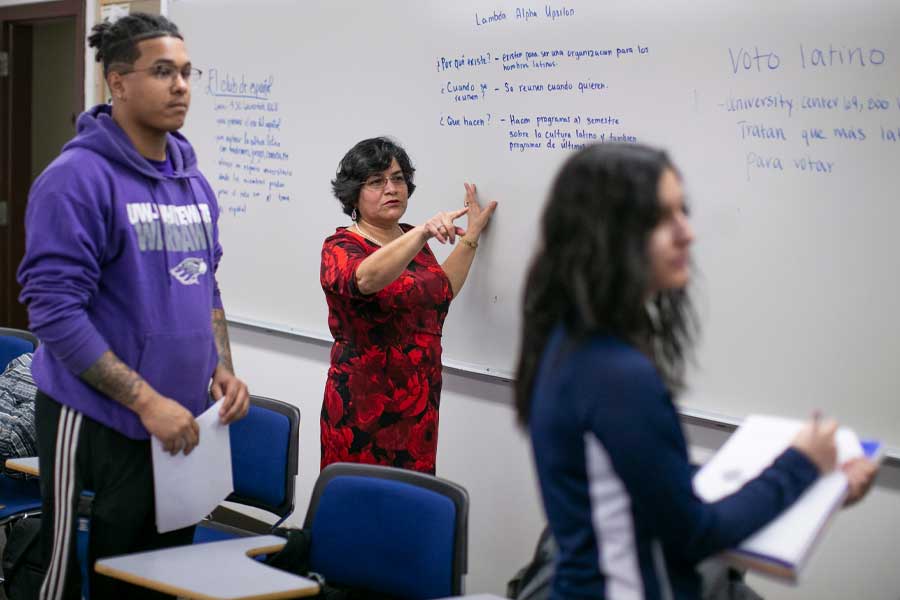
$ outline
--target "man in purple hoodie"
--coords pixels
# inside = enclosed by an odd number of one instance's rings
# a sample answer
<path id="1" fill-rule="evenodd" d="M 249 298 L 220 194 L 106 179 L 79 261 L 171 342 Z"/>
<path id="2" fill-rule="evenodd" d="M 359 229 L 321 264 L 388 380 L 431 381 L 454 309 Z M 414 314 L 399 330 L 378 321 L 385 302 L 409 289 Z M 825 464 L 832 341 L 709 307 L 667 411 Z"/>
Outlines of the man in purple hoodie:
<path id="1" fill-rule="evenodd" d="M 79 116 L 76 136 L 32 186 L 26 216 L 26 253 L 18 273 L 32 328 L 42 342 L 31 365 L 38 388 L 37 421 L 43 505 L 42 535 L 48 568 L 40 599 L 79 598 L 80 579 L 75 556 L 75 508 L 82 489 L 94 491 L 90 554 L 90 565 L 97 557 L 191 543 L 193 527 L 161 535 L 156 531 L 149 436 L 158 437 L 170 453 L 189 452 L 200 442 L 195 418 L 213 399 L 225 398 L 219 417 L 225 424 L 244 417 L 250 404 L 246 385 L 234 375 L 224 313 L 215 275 L 221 254 L 217 224 L 219 210 L 214 193 L 199 171 L 193 148 L 179 132 L 188 111 L 192 81 L 198 77 L 176 26 L 163 17 L 136 14 L 95 26 L 88 42 L 97 50 L 113 99 L 111 105 L 100 105 Z M 91 598 L 139 598 L 148 593 L 101 576 L 91 576 Z"/>

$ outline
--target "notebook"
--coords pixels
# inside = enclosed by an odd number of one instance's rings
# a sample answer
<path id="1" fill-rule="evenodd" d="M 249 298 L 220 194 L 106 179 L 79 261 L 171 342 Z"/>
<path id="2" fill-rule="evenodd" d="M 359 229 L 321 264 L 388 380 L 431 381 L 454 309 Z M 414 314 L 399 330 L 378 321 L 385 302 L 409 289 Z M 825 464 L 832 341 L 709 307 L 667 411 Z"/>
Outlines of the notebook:
<path id="1" fill-rule="evenodd" d="M 820 478 L 785 512 L 736 548 L 726 552 L 723 557 L 734 564 L 791 581 L 795 581 L 833 516 L 842 506 L 848 490 L 847 479 L 839 469 Z M 805 422 L 772 416 L 752 415 L 747 417 L 739 428 L 722 447 L 696 474 L 693 481 L 695 493 L 705 501 L 712 502 L 734 493 L 772 463 L 790 444 Z M 867 456 L 876 462 L 882 459 L 883 444 L 873 441 L 861 442 L 854 432 L 841 427 L 836 434 L 838 465 L 854 457 Z"/>

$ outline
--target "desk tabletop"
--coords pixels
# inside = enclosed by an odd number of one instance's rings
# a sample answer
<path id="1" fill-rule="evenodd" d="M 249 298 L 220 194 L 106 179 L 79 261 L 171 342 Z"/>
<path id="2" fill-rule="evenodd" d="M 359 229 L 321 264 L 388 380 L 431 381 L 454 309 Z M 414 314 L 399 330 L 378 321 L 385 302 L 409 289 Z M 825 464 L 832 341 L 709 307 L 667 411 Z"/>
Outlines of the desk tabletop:
<path id="1" fill-rule="evenodd" d="M 95 572 L 162 592 L 196 600 L 271 600 L 316 595 L 320 589 L 316 582 L 268 566 L 248 557 L 256 555 L 276 552 L 285 546 L 286 540 L 278 536 L 264 535 L 166 549 L 101 559 L 95 562 Z"/>
<path id="2" fill-rule="evenodd" d="M 24 458 L 20 458 L 8 459 L 5 464 L 6 468 L 35 476 L 39 476 L 39 457 L 26 457 Z"/>

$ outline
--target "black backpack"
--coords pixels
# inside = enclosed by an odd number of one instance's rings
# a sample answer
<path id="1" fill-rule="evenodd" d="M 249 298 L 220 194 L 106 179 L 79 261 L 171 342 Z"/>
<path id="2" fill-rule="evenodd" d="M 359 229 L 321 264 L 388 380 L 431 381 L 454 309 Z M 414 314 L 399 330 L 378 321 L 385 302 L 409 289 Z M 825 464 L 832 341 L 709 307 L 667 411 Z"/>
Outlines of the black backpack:
<path id="1" fill-rule="evenodd" d="M 507 597 L 517 600 L 544 600 L 550 597 L 551 586 L 554 570 L 554 562 L 557 551 L 557 546 L 548 525 L 544 527 L 540 536 L 531 562 L 517 572 L 507 584 Z"/>
<path id="2" fill-rule="evenodd" d="M 305 529 L 287 528 L 278 527 L 271 533 L 287 538 L 287 543 L 281 551 L 266 558 L 265 563 L 275 568 L 315 580 L 320 586 L 320 593 L 314 597 L 323 600 L 395 600 L 388 596 L 363 590 L 359 590 L 326 582 L 322 576 L 309 570 L 309 558 L 311 539 L 310 531 Z"/>
<path id="3" fill-rule="evenodd" d="M 40 538 L 40 530 L 41 522 L 40 517 L 26 517 L 13 522 L 7 529 L 7 539 L 2 556 L 2 566 L 4 577 L 3 586 L 8 600 L 32 600 L 38 597 L 39 591 L 44 578 L 45 572 L 42 562 L 42 556 Z"/>
<path id="4" fill-rule="evenodd" d="M 517 600 L 545 600 L 550 597 L 555 557 L 557 553 L 557 547 L 548 526 L 545 527 L 540 536 L 532 561 L 516 573 L 507 585 L 507 597 Z M 711 558 L 700 564 L 698 568 L 702 582 L 702 600 L 764 600 L 744 582 L 744 571 L 729 566 L 719 559 Z"/>

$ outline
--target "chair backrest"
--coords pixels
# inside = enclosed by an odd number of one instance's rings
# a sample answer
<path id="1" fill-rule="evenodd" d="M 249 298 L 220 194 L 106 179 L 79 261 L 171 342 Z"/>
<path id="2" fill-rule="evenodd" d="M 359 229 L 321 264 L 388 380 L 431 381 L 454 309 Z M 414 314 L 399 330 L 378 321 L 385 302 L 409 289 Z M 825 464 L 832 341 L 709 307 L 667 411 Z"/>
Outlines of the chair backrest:
<path id="1" fill-rule="evenodd" d="M 304 525 L 311 531 L 310 570 L 321 574 L 329 581 L 377 593 L 415 600 L 463 594 L 463 579 L 467 569 L 468 496 L 464 488 L 452 482 L 409 470 L 373 465 L 334 463 L 325 468 L 317 479 Z"/>
<path id="2" fill-rule="evenodd" d="M 246 417 L 232 424 L 230 430 L 234 491 L 226 500 L 262 509 L 278 515 L 278 525 L 294 511 L 295 482 L 298 468 L 300 411 L 296 406 L 272 399 L 251 395 L 249 412 Z"/>
<path id="3" fill-rule="evenodd" d="M 27 331 L 18 329 L 0 327 L 0 371 L 4 370 L 9 363 L 15 358 L 25 353 L 34 351 L 39 345 L 38 339 L 31 333 Z"/>

